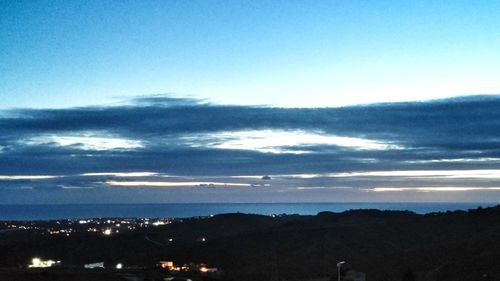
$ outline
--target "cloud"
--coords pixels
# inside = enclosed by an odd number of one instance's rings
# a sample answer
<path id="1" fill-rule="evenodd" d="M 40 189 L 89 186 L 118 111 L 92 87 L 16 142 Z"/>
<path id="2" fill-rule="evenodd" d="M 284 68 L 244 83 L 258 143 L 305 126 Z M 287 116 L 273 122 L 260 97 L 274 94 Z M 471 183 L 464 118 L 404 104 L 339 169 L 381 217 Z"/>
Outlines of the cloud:
<path id="1" fill-rule="evenodd" d="M 52 179 L 60 177 L 61 176 L 45 175 L 0 175 L 0 180 L 39 180 Z"/>
<path id="2" fill-rule="evenodd" d="M 417 160 L 412 160 L 404 161 L 404 162 L 412 164 L 416 164 L 437 163 L 479 163 L 483 162 L 496 163 L 500 163 L 500 158 L 494 157 L 479 157 L 477 158 L 465 158 L 443 159 L 439 159 Z"/>
<path id="3" fill-rule="evenodd" d="M 352 186 L 354 190 L 373 186 L 400 187 L 435 186 L 457 186 L 460 180 L 467 182 L 468 186 L 486 187 L 499 178 L 500 140 L 500 96 L 482 96 L 421 102 L 376 104 L 335 108 L 281 108 L 257 106 L 231 106 L 212 104 L 202 100 L 177 98 L 156 95 L 139 97 L 117 106 L 56 109 L 19 109 L 0 112 L 0 173 L 4 178 L 0 180 L 0 185 L 32 186 L 32 181 L 36 181 L 35 190 L 56 190 L 57 186 L 75 187 L 92 186 L 96 192 L 103 192 L 107 181 L 130 182 L 127 178 L 141 177 L 146 182 L 167 182 L 164 177 L 185 177 L 184 182 L 231 182 L 238 177 L 247 177 L 245 184 L 256 184 L 262 175 L 271 175 L 273 179 L 272 190 L 279 190 L 282 186 L 299 187 L 313 187 Z M 55 178 L 35 179 L 32 175 L 51 175 Z M 410 177 L 412 182 L 400 184 Z"/>
<path id="4" fill-rule="evenodd" d="M 66 190 L 91 190 L 96 188 L 93 186 L 79 186 L 63 185 L 58 185 L 59 188 Z"/>
<path id="5" fill-rule="evenodd" d="M 325 174 L 319 176 L 330 177 L 385 177 L 420 178 L 454 178 L 461 179 L 465 178 L 486 179 L 500 179 L 500 170 L 496 169 L 492 169 L 488 170 L 416 170 L 410 171 L 406 170 L 394 171 L 380 171 L 360 172 L 338 173 Z"/>
<path id="6" fill-rule="evenodd" d="M 320 146 L 327 148 L 331 146 L 349 148 L 357 150 L 378 150 L 401 149 L 403 148 L 393 143 L 386 143 L 379 141 L 360 138 L 349 137 L 332 135 L 318 132 L 310 132 L 302 130 L 293 130 L 289 131 L 279 130 L 250 130 L 246 131 L 235 131 L 215 132 L 195 135 L 184 138 L 185 142 L 193 147 L 207 147 L 220 149 L 247 150 L 256 151 L 266 153 L 284 153 L 299 154 L 315 152 L 314 149 Z"/>
<path id="7" fill-rule="evenodd" d="M 318 190 L 331 189 L 329 190 L 335 189 L 339 189 L 343 190 L 348 189 L 346 190 L 352 189 L 352 187 L 342 186 L 335 186 L 331 187 L 323 186 L 298 186 L 300 187 L 295 187 L 295 189 L 300 190 Z"/>
<path id="8" fill-rule="evenodd" d="M 244 183 L 222 182 L 203 182 L 181 181 L 136 181 L 106 181 L 105 183 L 110 186 L 135 187 L 252 187 L 252 184 Z"/>
<path id="9" fill-rule="evenodd" d="M 123 150 L 140 148 L 144 147 L 141 141 L 112 137 L 100 136 L 94 133 L 83 133 L 79 135 L 41 135 L 20 141 L 27 145 L 50 146 L 73 147 L 77 149 L 98 151 L 123 149 Z"/>
<path id="10" fill-rule="evenodd" d="M 426 192 L 453 192 L 476 191 L 496 191 L 500 190 L 500 187 L 461 187 L 447 186 L 445 187 L 377 187 L 369 190 L 375 192 L 403 192 L 407 191 Z"/>
<path id="11" fill-rule="evenodd" d="M 191 106 L 195 105 L 197 106 L 206 105 L 210 105 L 206 100 L 202 100 L 193 98 L 179 97 L 174 97 L 162 94 L 158 94 L 156 95 L 152 95 L 138 96 L 134 98 L 125 100 L 125 103 L 135 106 L 139 105 L 140 106 L 144 106 L 167 107 Z"/>
<path id="12" fill-rule="evenodd" d="M 80 175 L 82 176 L 86 176 L 95 177 L 104 176 L 123 177 L 149 177 L 158 175 L 158 173 L 152 172 L 103 172 L 98 172 L 96 173 L 84 173 Z"/>

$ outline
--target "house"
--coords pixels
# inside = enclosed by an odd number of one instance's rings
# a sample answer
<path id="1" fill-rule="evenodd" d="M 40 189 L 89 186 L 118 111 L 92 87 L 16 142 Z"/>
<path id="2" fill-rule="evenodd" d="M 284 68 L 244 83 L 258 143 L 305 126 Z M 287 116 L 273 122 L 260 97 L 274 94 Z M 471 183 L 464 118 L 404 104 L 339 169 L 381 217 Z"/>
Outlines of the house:
<path id="1" fill-rule="evenodd" d="M 165 269 L 172 270 L 174 267 L 173 261 L 160 261 L 159 264 L 160 267 Z"/>
<path id="2" fill-rule="evenodd" d="M 104 266 L 104 262 L 95 262 L 97 263 L 92 263 L 86 264 L 85 263 L 84 268 L 89 269 L 96 269 L 100 268 L 102 269 L 106 268 Z"/>

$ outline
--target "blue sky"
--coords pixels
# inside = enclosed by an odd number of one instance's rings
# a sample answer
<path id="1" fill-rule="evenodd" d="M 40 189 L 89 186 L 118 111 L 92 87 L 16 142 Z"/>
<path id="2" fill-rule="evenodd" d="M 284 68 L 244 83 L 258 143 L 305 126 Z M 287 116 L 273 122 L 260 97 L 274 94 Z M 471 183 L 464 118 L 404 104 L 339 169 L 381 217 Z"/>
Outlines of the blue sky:
<path id="1" fill-rule="evenodd" d="M 217 103 L 246 105 L 265 104 L 280 106 L 334 106 L 364 103 L 409 100 L 421 100 L 471 94 L 497 94 L 500 87 L 497 77 L 500 71 L 499 1 L 175 1 L 40 1 L 1 1 L 0 72 L 1 108 L 24 107 L 65 107 L 116 103 L 123 97 L 153 94 L 169 94 L 207 99 Z"/>
<path id="2" fill-rule="evenodd" d="M 494 1 L 6 1 L 0 1 L 0 203 L 258 202 L 435 202 L 497 202 L 500 198 L 500 140 L 497 135 L 500 130 L 500 2 Z M 260 179 L 269 174 L 272 180 Z"/>

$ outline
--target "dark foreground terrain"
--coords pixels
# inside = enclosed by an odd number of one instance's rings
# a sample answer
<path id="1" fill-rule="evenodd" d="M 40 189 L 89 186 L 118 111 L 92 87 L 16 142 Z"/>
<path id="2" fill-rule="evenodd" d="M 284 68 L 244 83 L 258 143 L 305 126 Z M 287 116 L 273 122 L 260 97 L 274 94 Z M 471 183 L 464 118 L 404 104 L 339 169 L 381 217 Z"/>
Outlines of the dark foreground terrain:
<path id="1" fill-rule="evenodd" d="M 366 274 L 366 280 L 380 281 L 409 280 L 500 280 L 500 206 L 489 208 L 422 215 L 398 211 L 356 210 L 339 213 L 324 212 L 314 216 L 285 215 L 281 216 L 268 216 L 237 214 L 218 215 L 211 217 L 172 221 L 152 227 L 131 227 L 121 231 L 124 222 L 99 220 L 78 224 L 78 221 L 55 222 L 4 222 L 0 234 L 0 280 L 163 280 L 168 277 L 185 276 L 194 280 L 337 280 L 337 262 L 346 260 L 341 276 L 346 278 L 345 271 L 355 270 Z M 39 269 L 26 268 L 34 257 L 61 261 L 57 267 Z M 159 261 L 172 261 L 177 266 L 186 268 L 169 270 L 158 267 Z M 84 269 L 84 264 L 102 262 L 106 269 Z M 202 265 L 219 270 L 214 273 L 199 272 Z M 117 263 L 123 263 L 123 269 L 115 269 Z M 71 233 L 58 231 L 70 228 Z"/>

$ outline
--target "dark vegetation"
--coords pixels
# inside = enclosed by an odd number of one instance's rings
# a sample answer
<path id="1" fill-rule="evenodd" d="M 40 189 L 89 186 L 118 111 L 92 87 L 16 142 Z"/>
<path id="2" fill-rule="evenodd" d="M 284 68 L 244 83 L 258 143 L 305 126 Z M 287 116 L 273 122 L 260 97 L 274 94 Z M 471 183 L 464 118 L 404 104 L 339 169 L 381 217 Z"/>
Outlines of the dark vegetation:
<path id="1" fill-rule="evenodd" d="M 369 210 L 356 210 L 340 213 L 322 212 L 315 216 L 278 216 L 274 217 L 242 214 L 226 214 L 207 218 L 189 219 L 163 226 L 105 237 L 101 235 L 77 233 L 68 237 L 43 235 L 34 231 L 12 231 L 0 233 L 0 267 L 4 268 L 0 273 L 5 277 L 22 271 L 26 280 L 113 280 L 118 276 L 103 270 L 101 279 L 93 279 L 92 272 L 82 270 L 83 264 L 102 261 L 109 266 L 120 262 L 129 267 L 140 268 L 145 272 L 156 272 L 155 265 L 161 260 L 173 260 L 176 264 L 193 263 L 204 263 L 224 270 L 223 278 L 230 280 L 307 280 L 336 278 L 336 262 L 346 260 L 345 267 L 366 273 L 367 280 L 379 281 L 404 280 L 454 280 L 500 280 L 500 206 L 473 210 L 419 215 L 409 212 Z M 60 260 L 65 268 L 80 270 L 81 275 L 58 269 L 54 272 L 65 277 L 27 279 L 37 274 L 50 276 L 51 271 L 35 272 L 23 268 L 35 256 Z M 146 276 L 138 273 L 133 276 Z"/>

